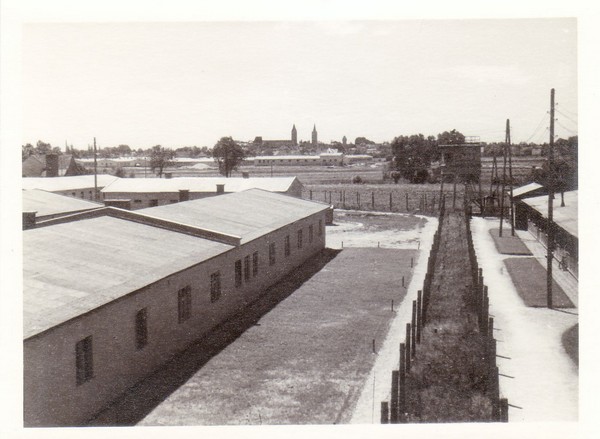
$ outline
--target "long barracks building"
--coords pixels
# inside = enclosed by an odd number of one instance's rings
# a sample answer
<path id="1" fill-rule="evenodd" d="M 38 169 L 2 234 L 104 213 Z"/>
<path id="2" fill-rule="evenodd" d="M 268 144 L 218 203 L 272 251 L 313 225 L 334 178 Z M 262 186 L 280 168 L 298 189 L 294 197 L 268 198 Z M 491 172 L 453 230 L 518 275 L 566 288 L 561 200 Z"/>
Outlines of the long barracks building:
<path id="1" fill-rule="evenodd" d="M 146 377 L 195 340 L 257 299 L 265 289 L 281 279 L 324 248 L 327 205 L 256 189 L 221 196 L 144 209 L 135 212 L 109 207 L 39 222 L 23 233 L 24 301 L 24 426 L 82 426 L 129 388 Z"/>

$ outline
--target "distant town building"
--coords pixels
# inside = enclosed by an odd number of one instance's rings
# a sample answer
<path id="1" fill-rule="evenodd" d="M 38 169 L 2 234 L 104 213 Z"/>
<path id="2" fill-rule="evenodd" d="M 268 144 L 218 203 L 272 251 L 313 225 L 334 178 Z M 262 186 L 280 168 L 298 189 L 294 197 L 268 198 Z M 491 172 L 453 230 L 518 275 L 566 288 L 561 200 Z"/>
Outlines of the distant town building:
<path id="1" fill-rule="evenodd" d="M 86 423 L 138 382 L 154 372 L 175 355 L 259 298 L 264 291 L 325 248 L 325 227 L 328 205 L 252 188 L 247 191 L 133 212 L 108 207 L 47 221 L 23 232 L 23 352 L 24 426 L 29 427 L 80 426 Z"/>
<path id="2" fill-rule="evenodd" d="M 316 123 L 313 128 L 311 139 L 313 147 L 318 145 L 318 136 L 316 128 Z"/>
<path id="3" fill-rule="evenodd" d="M 297 136 L 297 131 L 295 125 L 294 123 L 291 134 L 292 136 L 292 142 L 294 146 L 298 145 Z"/>
<path id="4" fill-rule="evenodd" d="M 342 143 L 345 147 L 347 144 L 347 140 L 346 136 L 343 136 L 342 141 Z"/>

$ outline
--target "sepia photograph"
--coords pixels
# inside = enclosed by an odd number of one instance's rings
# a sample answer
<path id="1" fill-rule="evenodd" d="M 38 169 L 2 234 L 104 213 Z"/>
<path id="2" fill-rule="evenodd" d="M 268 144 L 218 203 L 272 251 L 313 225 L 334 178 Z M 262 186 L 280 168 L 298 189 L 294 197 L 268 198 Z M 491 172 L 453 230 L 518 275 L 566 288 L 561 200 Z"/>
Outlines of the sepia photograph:
<path id="1" fill-rule="evenodd" d="M 204 13 L 187 2 L 191 15 L 127 11 L 116 19 L 96 12 L 53 17 L 52 8 L 26 12 L 34 18 L 6 22 L 18 44 L 15 68 L 19 88 L 1 87 L 17 102 L 19 125 L 10 142 L 2 141 L 3 197 L 11 195 L 11 220 L 3 217 L 3 277 L 11 276 L 11 313 L 6 312 L 4 335 L 14 349 L 11 386 L 22 395 L 9 404 L 18 417 L 12 434 L 127 435 L 256 435 L 272 426 L 279 434 L 314 434 L 342 437 L 426 436 L 465 437 L 490 429 L 499 436 L 534 437 L 578 437 L 584 429 L 580 391 L 596 384 L 579 380 L 579 357 L 596 355 L 580 349 L 580 254 L 587 268 L 594 258 L 579 248 L 580 212 L 598 204 L 579 203 L 579 179 L 594 185 L 579 169 L 579 112 L 586 112 L 581 84 L 581 28 L 591 24 L 575 14 L 463 15 L 430 16 L 393 13 L 331 13 L 334 2 L 314 1 L 324 12 L 302 14 L 300 1 L 281 13 L 260 15 L 248 5 L 237 11 Z M 582 303 L 588 303 L 598 283 L 582 268 Z M 18 172 L 17 144 L 21 142 L 21 176 Z M 593 149 L 594 140 L 584 136 L 585 149 Z"/>

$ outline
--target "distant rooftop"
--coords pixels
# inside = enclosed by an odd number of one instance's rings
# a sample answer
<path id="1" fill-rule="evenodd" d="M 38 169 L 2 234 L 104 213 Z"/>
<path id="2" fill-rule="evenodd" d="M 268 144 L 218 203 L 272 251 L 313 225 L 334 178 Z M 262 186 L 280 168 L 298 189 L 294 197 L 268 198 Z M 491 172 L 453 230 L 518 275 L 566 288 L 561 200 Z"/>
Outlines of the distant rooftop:
<path id="1" fill-rule="evenodd" d="M 566 231 L 573 236 L 578 238 L 578 190 L 570 191 L 564 193 L 565 206 L 561 208 L 561 197 L 560 193 L 556 193 L 553 202 L 553 218 L 554 222 Z M 522 199 L 522 201 L 536 210 L 546 219 L 548 215 L 548 195 Z"/>
<path id="2" fill-rule="evenodd" d="M 35 211 L 38 218 L 47 216 L 51 216 L 87 210 L 102 207 L 102 204 L 97 203 L 67 196 L 60 195 L 38 189 L 22 190 L 22 199 L 23 203 L 22 212 L 30 212 Z"/>
<path id="3" fill-rule="evenodd" d="M 181 177 L 168 179 L 154 178 L 125 178 L 116 180 L 102 189 L 102 192 L 107 194 L 114 193 L 145 193 L 176 192 L 180 190 L 188 190 L 191 192 L 198 192 L 207 193 L 216 192 L 216 184 L 224 184 L 224 192 L 239 192 L 249 189 L 256 188 L 274 192 L 286 192 L 297 179 L 296 177 L 253 177 L 249 178 L 233 177 L 228 178 L 222 177 Z"/>
<path id="4" fill-rule="evenodd" d="M 296 221 L 327 209 L 328 205 L 258 189 L 251 189 L 242 192 L 167 205 L 142 209 L 135 211 L 156 217 L 192 226 L 213 230 L 232 235 L 240 236 L 242 244 Z"/>
<path id="5" fill-rule="evenodd" d="M 530 192 L 537 190 L 543 187 L 543 186 L 537 183 L 533 182 L 523 186 L 513 189 L 513 198 L 515 197 L 519 197 Z"/>
<path id="6" fill-rule="evenodd" d="M 22 189 L 40 189 L 51 192 L 74 190 L 85 188 L 94 188 L 94 175 L 81 175 L 79 176 L 47 177 L 30 177 L 22 178 Z M 120 178 L 111 175 L 99 174 L 97 177 L 97 183 L 100 188 L 105 186 Z"/>

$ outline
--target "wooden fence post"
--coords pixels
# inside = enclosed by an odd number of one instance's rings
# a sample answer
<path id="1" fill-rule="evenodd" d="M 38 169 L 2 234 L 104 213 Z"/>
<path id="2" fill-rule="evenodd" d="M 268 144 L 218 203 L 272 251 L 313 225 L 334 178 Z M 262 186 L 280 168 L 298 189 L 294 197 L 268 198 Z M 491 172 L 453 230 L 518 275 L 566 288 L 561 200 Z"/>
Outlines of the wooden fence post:
<path id="1" fill-rule="evenodd" d="M 356 193 L 357 203 L 357 209 L 360 210 L 360 193 L 358 192 Z"/>
<path id="2" fill-rule="evenodd" d="M 311 201 L 313 199 L 313 195 L 312 190 L 309 190 L 309 197 Z"/>
<path id="3" fill-rule="evenodd" d="M 392 193 L 391 191 L 389 194 L 389 207 L 390 213 L 393 209 L 392 194 Z"/>
<path id="4" fill-rule="evenodd" d="M 409 209 L 409 200 L 408 196 L 409 198 L 408 191 L 405 195 L 406 205 L 406 210 L 408 213 Z"/>
<path id="5" fill-rule="evenodd" d="M 375 210 L 375 201 L 374 192 L 373 190 L 371 195 L 372 195 L 371 199 L 372 203 L 371 202 L 372 206 L 372 210 Z"/>

